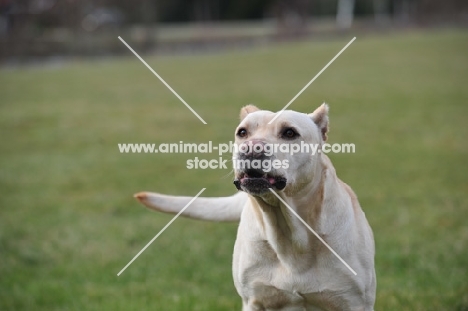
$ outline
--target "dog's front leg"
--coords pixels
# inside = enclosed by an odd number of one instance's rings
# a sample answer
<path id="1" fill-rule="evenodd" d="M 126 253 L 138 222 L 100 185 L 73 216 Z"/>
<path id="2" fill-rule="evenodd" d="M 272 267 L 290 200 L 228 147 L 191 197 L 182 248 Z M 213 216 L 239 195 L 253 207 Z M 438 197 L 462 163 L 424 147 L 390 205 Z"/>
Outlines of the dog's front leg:
<path id="1" fill-rule="evenodd" d="M 297 217 L 291 213 L 288 208 L 282 204 L 279 206 L 273 206 L 260 203 L 260 213 L 264 227 L 264 232 L 265 238 L 273 249 L 281 262 L 283 264 L 294 270 L 301 270 L 306 269 L 309 265 L 308 260 L 304 260 L 303 256 L 308 254 L 311 248 L 311 238 L 310 233 L 307 228 L 303 225 Z"/>

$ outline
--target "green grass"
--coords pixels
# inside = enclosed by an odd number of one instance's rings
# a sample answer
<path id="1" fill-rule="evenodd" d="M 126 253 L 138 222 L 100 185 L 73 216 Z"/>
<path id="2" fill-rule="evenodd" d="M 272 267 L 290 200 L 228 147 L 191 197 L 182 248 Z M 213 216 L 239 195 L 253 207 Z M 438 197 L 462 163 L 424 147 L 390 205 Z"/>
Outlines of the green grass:
<path id="1" fill-rule="evenodd" d="M 342 48 L 349 38 L 333 42 L 285 44 L 255 50 L 204 56 L 146 57 L 149 62 L 209 124 L 203 126 L 135 57 L 101 62 L 80 62 L 57 68 L 30 68 L 0 71 L 0 310 L 240 310 L 241 305 L 231 279 L 231 259 L 237 224 L 219 224 L 179 219 L 118 278 L 117 273 L 172 217 L 150 212 L 135 202 L 131 195 L 137 191 L 150 190 L 179 195 L 194 195 L 204 186 L 206 196 L 229 195 L 235 191 L 229 170 L 186 170 L 185 161 L 197 155 L 168 155 L 118 154 L 117 142 L 227 142 L 232 138 L 240 107 L 251 102 L 265 109 L 279 110 Z M 378 284 L 376 310 L 468 310 L 468 125 L 468 34 L 462 31 L 447 30 L 435 32 L 412 32 L 381 36 L 361 37 L 296 100 L 291 109 L 311 113 L 323 100 L 331 105 L 331 125 L 330 142 L 354 142 L 357 147 L 357 154 L 331 155 L 339 176 L 356 191 L 375 234 Z"/>

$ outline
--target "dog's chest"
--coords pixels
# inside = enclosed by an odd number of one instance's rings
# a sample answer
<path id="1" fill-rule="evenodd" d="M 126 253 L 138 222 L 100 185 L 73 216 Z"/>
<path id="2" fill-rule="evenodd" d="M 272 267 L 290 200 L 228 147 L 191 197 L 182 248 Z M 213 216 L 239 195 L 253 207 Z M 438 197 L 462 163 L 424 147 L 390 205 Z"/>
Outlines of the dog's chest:
<path id="1" fill-rule="evenodd" d="M 244 301 L 248 307 L 246 310 L 257 310 L 274 311 L 282 310 L 325 311 L 342 311 L 347 304 L 340 296 L 338 291 L 330 290 L 319 290 L 318 287 L 310 277 L 306 279 L 299 276 L 292 277 L 291 279 L 270 275 L 272 278 L 270 284 L 265 277 L 260 277 L 256 279 L 251 278 L 240 288 L 240 293 Z M 277 272 L 272 273 L 277 274 Z"/>
<path id="2" fill-rule="evenodd" d="M 300 273 L 283 266 L 267 248 L 259 243 L 257 248 L 263 256 L 256 257 L 261 260 L 249 261 L 244 261 L 239 268 L 237 288 L 244 301 L 248 303 L 251 308 L 246 310 L 281 310 L 285 308 L 292 308 L 297 307 L 297 310 L 328 310 L 318 308 L 322 303 L 323 298 L 320 294 L 320 282 L 316 278 L 312 270 L 304 271 Z M 317 309 L 312 307 L 317 301 Z"/>
<path id="3" fill-rule="evenodd" d="M 255 248 L 257 256 L 248 256 L 254 252 L 241 253 L 242 260 L 238 262 L 239 266 L 234 269 L 238 272 L 234 276 L 237 289 L 242 298 L 251 308 L 246 310 L 340 310 L 332 300 L 335 291 L 329 282 L 315 272 L 316 268 L 311 265 L 310 269 L 303 271 L 298 271 L 293 267 L 282 264 L 267 243 L 262 241 L 254 242 L 250 241 L 250 247 Z"/>

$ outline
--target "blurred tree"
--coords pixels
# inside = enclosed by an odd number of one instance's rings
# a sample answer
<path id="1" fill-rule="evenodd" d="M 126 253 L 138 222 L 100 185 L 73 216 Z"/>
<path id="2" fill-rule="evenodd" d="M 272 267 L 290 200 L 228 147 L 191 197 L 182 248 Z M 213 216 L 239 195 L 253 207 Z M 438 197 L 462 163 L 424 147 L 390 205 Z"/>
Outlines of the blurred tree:
<path id="1" fill-rule="evenodd" d="M 351 27 L 354 17 L 354 7 L 355 1 L 353 0 L 338 0 L 338 5 L 336 17 L 336 20 L 338 28 L 342 29 L 346 29 Z"/>
<path id="2" fill-rule="evenodd" d="M 408 0 L 392 0 L 392 4 L 393 10 L 394 21 L 400 23 L 408 23 L 414 14 L 413 15 L 411 11 L 412 5 L 416 3 L 416 1 Z"/>
<path id="3" fill-rule="evenodd" d="M 146 25 L 150 25 L 154 24 L 157 20 L 157 14 L 156 1 L 154 0 L 142 0 L 142 2 L 140 6 L 141 18 L 142 23 Z"/>
<path id="4" fill-rule="evenodd" d="M 387 0 L 373 0 L 373 4 L 374 16 L 376 23 L 381 25 L 385 25 L 389 23 L 391 19 L 390 16 L 390 8 L 389 1 Z"/>
<path id="5" fill-rule="evenodd" d="M 301 35 L 305 34 L 309 15 L 311 1 L 303 0 L 278 0 L 273 3 L 272 9 L 273 15 L 276 19 L 279 30 L 279 34 L 288 36 L 295 35 L 293 36 Z"/>

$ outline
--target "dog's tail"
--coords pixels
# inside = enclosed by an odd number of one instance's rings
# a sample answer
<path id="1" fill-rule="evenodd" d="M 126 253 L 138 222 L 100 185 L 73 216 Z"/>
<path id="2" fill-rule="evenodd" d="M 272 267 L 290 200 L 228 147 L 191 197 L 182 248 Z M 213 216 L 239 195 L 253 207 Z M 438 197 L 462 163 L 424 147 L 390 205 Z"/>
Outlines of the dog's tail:
<path id="1" fill-rule="evenodd" d="M 231 197 L 212 197 L 214 198 L 199 197 L 194 201 L 191 204 L 181 215 L 190 218 L 202 220 L 215 221 L 220 222 L 239 221 L 242 210 L 245 204 L 248 199 L 248 195 L 244 192 L 239 192 Z M 141 192 L 134 195 L 135 198 L 147 207 L 154 210 L 167 213 L 176 214 L 180 212 L 193 197 L 172 196 L 149 192 Z"/>

